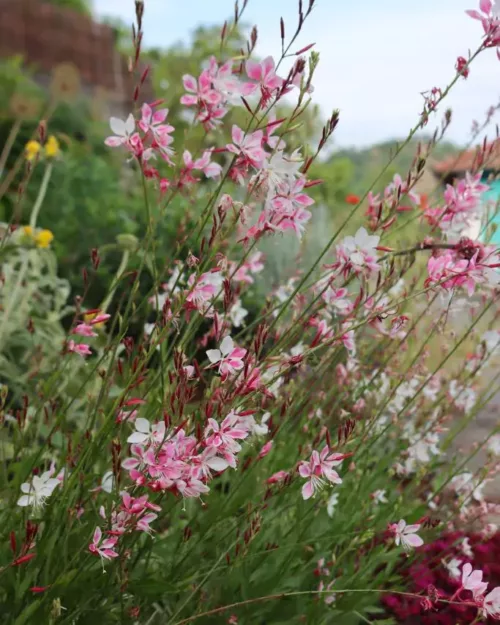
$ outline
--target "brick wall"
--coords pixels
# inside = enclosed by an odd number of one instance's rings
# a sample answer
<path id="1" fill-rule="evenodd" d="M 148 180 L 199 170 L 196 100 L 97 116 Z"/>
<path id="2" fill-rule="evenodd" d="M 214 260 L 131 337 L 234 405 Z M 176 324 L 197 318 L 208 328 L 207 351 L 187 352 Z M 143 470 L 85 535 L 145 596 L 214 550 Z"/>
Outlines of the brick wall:
<path id="1" fill-rule="evenodd" d="M 122 105 L 125 110 L 130 110 L 134 81 L 128 72 L 126 59 L 116 50 L 114 30 L 109 26 L 94 22 L 91 18 L 70 9 L 56 6 L 42 0 L 0 0 L 0 57 L 22 55 L 26 63 L 35 70 L 36 74 L 50 73 L 53 68 L 62 63 L 71 63 L 78 69 L 85 91 L 94 88 L 107 91 L 113 101 Z M 143 94 L 147 100 L 152 98 L 151 85 L 147 83 Z"/>

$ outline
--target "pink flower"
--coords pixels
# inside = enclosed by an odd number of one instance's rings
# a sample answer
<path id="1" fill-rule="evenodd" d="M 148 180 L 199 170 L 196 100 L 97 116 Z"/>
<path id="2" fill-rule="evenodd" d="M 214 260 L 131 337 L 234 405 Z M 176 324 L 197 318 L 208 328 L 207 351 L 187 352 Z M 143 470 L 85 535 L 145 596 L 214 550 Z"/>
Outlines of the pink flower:
<path id="1" fill-rule="evenodd" d="M 151 132 L 155 136 L 161 137 L 166 134 L 170 133 L 174 131 L 174 127 L 163 123 L 166 119 L 169 112 L 167 108 L 155 111 L 146 103 L 144 103 L 141 109 L 141 119 L 138 124 L 142 131 L 145 133 Z"/>
<path id="2" fill-rule="evenodd" d="M 271 450 L 273 445 L 273 441 L 271 440 L 270 440 L 263 446 L 258 455 L 258 458 L 261 459 L 268 455 Z"/>
<path id="3" fill-rule="evenodd" d="M 183 85 L 188 94 L 181 97 L 181 103 L 187 106 L 192 106 L 197 104 L 200 102 L 210 105 L 218 105 L 221 101 L 221 96 L 216 90 L 212 89 L 212 80 L 208 71 L 204 70 L 197 81 L 193 76 L 187 74 L 183 76 Z"/>
<path id="4" fill-rule="evenodd" d="M 212 478 L 212 472 L 221 473 L 230 466 L 229 462 L 224 458 L 218 456 L 219 446 L 215 446 L 213 447 L 207 447 L 201 455 L 196 458 L 200 471 L 200 477 L 207 479 Z M 237 464 L 235 460 L 234 465 Z"/>
<path id="5" fill-rule="evenodd" d="M 222 288 L 223 277 L 220 272 L 207 272 L 200 275 L 197 279 L 193 273 L 188 279 L 189 291 L 186 297 L 186 301 L 191 308 L 196 308 L 200 313 L 208 315 L 211 307 L 210 303 Z"/>
<path id="6" fill-rule="evenodd" d="M 99 556 L 104 559 L 110 559 L 118 557 L 120 555 L 112 549 L 116 544 L 118 542 L 118 538 L 108 538 L 101 541 L 102 537 L 102 530 L 97 526 L 94 532 L 92 543 L 89 546 L 89 551 L 94 554 Z"/>
<path id="7" fill-rule="evenodd" d="M 500 46 L 500 6 L 496 0 L 495 1 L 495 6 L 493 7 L 491 0 L 479 0 L 479 6 L 480 12 L 473 10 L 467 10 L 466 13 L 474 19 L 481 21 L 485 35 L 485 45 L 488 47 Z M 499 56 L 500 59 L 500 53 L 496 52 Z"/>
<path id="8" fill-rule="evenodd" d="M 321 452 L 313 451 L 310 460 L 301 462 L 298 469 L 300 475 L 308 480 L 302 489 L 302 495 L 305 501 L 313 496 L 319 490 L 323 487 L 325 483 L 323 477 L 333 484 L 339 484 L 343 482 L 340 477 L 333 467 L 339 465 L 346 456 L 342 454 L 334 453 L 330 454 L 329 446 L 325 446 Z"/>
<path id="9" fill-rule="evenodd" d="M 185 165 L 185 169 L 181 175 L 182 181 L 185 185 L 186 182 L 195 182 L 198 180 L 191 176 L 190 172 L 195 169 L 203 172 L 207 178 L 214 178 L 220 176 L 223 168 L 218 164 L 210 161 L 211 155 L 211 150 L 206 150 L 201 158 L 194 161 L 192 159 L 191 153 L 186 149 L 183 154 L 183 158 Z"/>
<path id="10" fill-rule="evenodd" d="M 247 350 L 243 348 L 235 347 L 233 340 L 230 336 L 226 336 L 220 344 L 220 349 L 211 350 L 207 350 L 207 356 L 212 365 L 219 364 L 219 372 L 223 378 L 233 374 L 237 371 L 241 370 L 244 366 L 243 359 L 247 352 Z"/>
<path id="11" fill-rule="evenodd" d="M 406 195 L 416 204 L 418 204 L 420 200 L 419 196 L 411 190 L 408 186 L 407 182 L 403 180 L 399 174 L 395 174 L 393 180 L 386 188 L 384 194 L 385 198 L 387 199 L 394 195 L 398 196 L 401 195 Z"/>
<path id="12" fill-rule="evenodd" d="M 348 314 L 352 311 L 353 305 L 347 298 L 348 292 L 346 288 L 336 288 L 330 285 L 322 294 L 322 298 L 325 302 L 328 305 L 335 309 L 335 312 L 342 314 Z M 324 282 L 323 286 L 319 285 L 321 289 L 324 289 Z"/>
<path id="13" fill-rule="evenodd" d="M 488 584 L 482 581 L 483 573 L 481 570 L 473 570 L 471 563 L 465 563 L 462 568 L 461 583 L 463 589 L 472 591 L 475 598 L 483 595 L 486 591 Z"/>
<path id="14" fill-rule="evenodd" d="M 263 132 L 261 129 L 250 134 L 246 134 L 237 126 L 233 124 L 232 131 L 232 144 L 227 144 L 226 149 L 235 154 L 241 156 L 257 169 L 261 168 L 265 159 L 265 152 L 262 146 L 263 136 Z"/>
<path id="15" fill-rule="evenodd" d="M 259 63 L 251 60 L 246 61 L 246 67 L 247 76 L 258 83 L 256 87 L 260 86 L 261 94 L 261 107 L 264 108 L 267 104 L 273 95 L 283 84 L 284 80 L 275 74 L 275 64 L 272 57 L 268 56 Z"/>
<path id="16" fill-rule="evenodd" d="M 395 543 L 397 546 L 402 545 L 405 551 L 409 551 L 413 548 L 420 547 L 424 542 L 420 536 L 416 535 L 420 528 L 420 524 L 407 525 L 406 521 L 402 519 L 396 524 L 389 525 L 389 530 L 395 535 Z"/>
<path id="17" fill-rule="evenodd" d="M 379 271 L 380 267 L 377 263 L 377 253 L 376 248 L 379 244 L 380 236 L 369 235 L 365 228 L 361 227 L 354 236 L 346 236 L 337 248 L 337 257 L 338 261 L 336 265 L 340 266 L 345 273 L 352 271 L 357 274 L 364 274 L 369 275 Z"/>
<path id="18" fill-rule="evenodd" d="M 103 323 L 110 319 L 111 315 L 110 315 L 106 313 L 97 313 L 96 316 L 89 320 L 88 323 L 91 326 Z"/>
<path id="19" fill-rule="evenodd" d="M 153 513 L 147 513 L 140 518 L 137 522 L 136 527 L 137 530 L 142 531 L 148 533 L 150 533 L 154 530 L 150 527 L 150 523 L 156 519 L 158 515 Z"/>
<path id="20" fill-rule="evenodd" d="M 248 429 L 244 427 L 237 414 L 230 413 L 223 421 L 220 425 L 215 419 L 208 419 L 208 424 L 205 430 L 206 443 L 207 447 L 213 447 L 222 452 L 226 450 L 233 454 L 241 450 L 241 446 L 235 441 L 247 438 L 249 434 Z"/>
<path id="21" fill-rule="evenodd" d="M 285 214 L 293 213 L 296 208 L 307 207 L 314 204 L 314 200 L 302 191 L 306 182 L 306 178 L 302 176 L 294 180 L 288 180 L 283 182 L 278 185 L 275 197 L 270 201 L 273 208 L 280 211 Z"/>
<path id="22" fill-rule="evenodd" d="M 266 483 L 269 484 L 273 484 L 281 482 L 285 480 L 289 475 L 289 473 L 283 470 L 280 470 L 268 478 L 267 477 Z"/>
<path id="23" fill-rule="evenodd" d="M 77 353 L 83 357 L 87 356 L 92 354 L 90 347 L 86 344 L 76 344 L 74 340 L 69 340 L 67 344 L 67 348 L 68 352 Z"/>
<path id="24" fill-rule="evenodd" d="M 91 325 L 84 323 L 80 323 L 74 328 L 73 333 L 73 334 L 77 334 L 81 336 L 92 337 L 98 336 L 97 335 L 97 334 L 93 329 Z"/>

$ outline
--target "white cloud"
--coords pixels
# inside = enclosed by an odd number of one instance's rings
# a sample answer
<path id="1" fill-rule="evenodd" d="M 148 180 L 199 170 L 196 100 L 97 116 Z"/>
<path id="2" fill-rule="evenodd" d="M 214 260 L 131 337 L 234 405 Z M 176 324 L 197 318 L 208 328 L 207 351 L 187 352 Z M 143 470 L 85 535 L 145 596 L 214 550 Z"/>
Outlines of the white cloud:
<path id="1" fill-rule="evenodd" d="M 331 0 L 317 0 L 317 5 L 297 43 L 297 48 L 314 41 L 322 58 L 316 77 L 314 98 L 326 116 L 333 108 L 341 109 L 341 122 L 336 133 L 336 143 L 344 145 L 364 145 L 390 138 L 404 136 L 417 120 L 423 102 L 420 93 L 435 86 L 445 87 L 454 75 L 454 65 L 458 55 L 467 56 L 468 48 L 480 44 L 481 25 L 465 15 L 464 9 L 474 7 L 475 0 L 383 0 L 368 3 L 363 0 L 343 6 Z M 452 107 L 454 121 L 448 137 L 465 143 L 473 119 L 483 120 L 486 109 L 500 98 L 500 63 L 491 49 L 485 53 L 474 63 L 468 80 L 460 80 L 441 109 Z M 190 31 L 201 22 L 220 23 L 231 10 L 232 2 L 228 2 L 210 3 L 205 0 L 189 0 L 188 4 L 165 0 L 146 0 L 145 38 L 150 44 L 167 46 L 179 39 L 186 39 Z M 280 54 L 278 19 L 283 14 L 288 31 L 296 20 L 296 3 L 291 0 L 276 0 L 271 4 L 262 0 L 250 0 L 246 16 L 247 22 L 259 24 L 258 54 Z M 96 10 L 101 14 L 120 15 L 130 22 L 134 14 L 134 0 L 94 0 Z"/>

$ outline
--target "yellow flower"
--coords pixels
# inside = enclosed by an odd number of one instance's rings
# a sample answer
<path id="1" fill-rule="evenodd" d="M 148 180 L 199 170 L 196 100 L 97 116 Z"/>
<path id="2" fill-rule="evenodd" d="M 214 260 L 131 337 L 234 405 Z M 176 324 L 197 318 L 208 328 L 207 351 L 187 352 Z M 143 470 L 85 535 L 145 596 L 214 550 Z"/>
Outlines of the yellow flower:
<path id="1" fill-rule="evenodd" d="M 96 318 L 98 313 L 96 312 L 92 312 L 94 313 L 90 313 L 84 314 L 83 318 L 85 323 L 88 324 L 95 318 Z M 95 329 L 99 329 L 104 327 L 105 323 L 103 322 L 99 322 L 101 323 L 92 324 Z"/>
<path id="2" fill-rule="evenodd" d="M 30 140 L 25 147 L 26 159 L 29 161 L 33 161 L 40 152 L 42 148 L 41 144 L 35 140 Z"/>
<path id="3" fill-rule="evenodd" d="M 33 238 L 33 229 L 32 227 L 28 225 L 29 226 L 24 226 L 22 229 L 24 234 L 28 237 Z"/>
<path id="4" fill-rule="evenodd" d="M 58 156 L 60 152 L 60 145 L 58 139 L 54 135 L 50 135 L 47 140 L 45 147 L 45 153 L 48 158 L 54 158 Z"/>
<path id="5" fill-rule="evenodd" d="M 53 233 L 49 230 L 44 229 L 37 233 L 35 237 L 35 241 L 38 248 L 48 248 L 54 237 Z"/>

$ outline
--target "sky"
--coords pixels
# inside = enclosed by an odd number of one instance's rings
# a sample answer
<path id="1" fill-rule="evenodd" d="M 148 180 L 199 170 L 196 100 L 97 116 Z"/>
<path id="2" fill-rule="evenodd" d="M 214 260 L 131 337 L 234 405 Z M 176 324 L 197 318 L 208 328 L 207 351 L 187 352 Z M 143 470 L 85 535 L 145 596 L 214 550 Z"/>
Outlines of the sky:
<path id="1" fill-rule="evenodd" d="M 335 144 L 339 147 L 363 147 L 388 139 L 403 138 L 416 123 L 423 104 L 421 93 L 435 86 L 444 88 L 452 80 L 457 56 L 465 56 L 479 45 L 482 33 L 481 24 L 464 14 L 465 9 L 477 8 L 478 0 L 316 0 L 315 7 L 297 43 L 297 50 L 312 42 L 320 55 L 320 65 L 315 76 L 313 98 L 326 117 L 333 109 L 340 109 L 340 123 L 335 133 Z M 191 33 L 197 26 L 221 24 L 233 13 L 233 0 L 144 0 L 145 8 L 144 31 L 146 45 L 164 48 L 178 41 L 189 42 Z M 468 80 L 461 79 L 450 94 L 446 106 L 453 110 L 453 122 L 448 134 L 449 139 L 461 144 L 469 141 L 472 120 L 482 122 L 489 107 L 500 102 L 500 63 L 494 50 L 486 50 L 471 67 Z M 297 0 L 250 0 L 243 19 L 248 25 L 258 25 L 259 41 L 256 52 L 260 56 L 279 56 L 281 46 L 279 20 L 283 16 L 287 33 L 293 31 L 297 21 Z M 132 24 L 134 13 L 134 0 L 93 0 L 94 11 L 99 16 L 116 16 Z M 431 132 L 440 119 L 438 115 L 427 127 Z M 168 94 L 160 94 L 168 100 Z"/>

